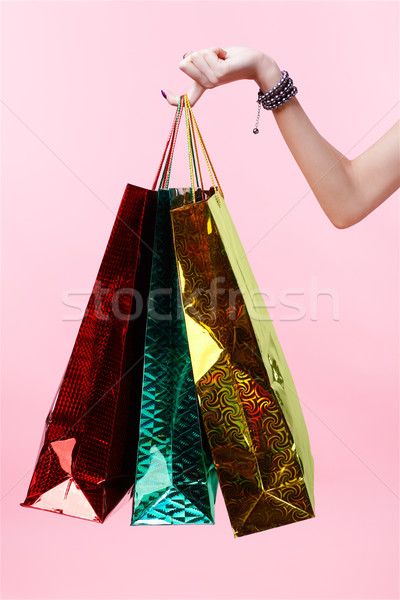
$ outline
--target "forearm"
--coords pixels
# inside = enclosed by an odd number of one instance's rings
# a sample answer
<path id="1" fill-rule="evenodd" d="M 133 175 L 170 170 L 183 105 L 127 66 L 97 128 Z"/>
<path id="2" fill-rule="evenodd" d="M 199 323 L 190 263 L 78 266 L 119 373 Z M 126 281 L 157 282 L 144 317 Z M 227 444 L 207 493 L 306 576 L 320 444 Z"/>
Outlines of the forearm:
<path id="1" fill-rule="evenodd" d="M 356 178 L 352 168 L 352 162 L 348 159 L 321 136 L 304 111 L 296 97 L 293 97 L 280 107 L 271 111 L 286 143 L 295 160 L 303 173 L 321 207 L 334 225 L 341 228 L 346 227 L 357 219 L 358 201 Z M 264 92 L 273 87 L 280 80 L 281 72 L 277 66 L 268 66 L 257 77 L 256 82 Z"/>
<path id="2" fill-rule="evenodd" d="M 358 222 L 371 212 L 400 187 L 400 123 L 398 122 L 361 155 L 351 160 L 347 158 L 320 135 L 305 113 L 296 97 L 292 97 L 282 105 L 272 110 L 275 120 L 288 147 L 310 186 L 321 207 L 332 223 L 339 228 L 348 227 Z M 254 80 L 264 93 L 271 89 L 281 80 L 281 71 L 273 58 L 256 49 L 244 46 L 231 46 L 227 48 L 215 47 L 189 53 L 180 63 L 179 68 L 193 79 L 194 83 L 188 95 L 192 106 L 206 90 L 241 79 Z M 171 104 L 178 106 L 179 98 L 167 91 L 166 97 Z"/>

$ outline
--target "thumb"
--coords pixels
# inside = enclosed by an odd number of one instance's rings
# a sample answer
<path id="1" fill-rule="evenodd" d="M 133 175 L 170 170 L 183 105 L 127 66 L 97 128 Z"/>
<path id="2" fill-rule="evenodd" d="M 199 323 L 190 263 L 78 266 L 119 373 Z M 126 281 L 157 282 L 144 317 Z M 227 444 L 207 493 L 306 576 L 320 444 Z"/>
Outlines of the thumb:
<path id="1" fill-rule="evenodd" d="M 168 103 L 174 106 L 178 106 L 179 102 L 179 97 L 175 96 L 170 90 L 161 90 L 161 91 L 163 95 L 166 99 Z"/>
<path id="2" fill-rule="evenodd" d="M 201 96 L 202 96 L 206 89 L 202 86 L 196 82 L 194 82 L 187 94 L 191 106 L 194 106 Z M 179 96 L 174 95 L 170 90 L 166 89 L 167 90 L 163 90 L 167 101 L 170 105 L 175 106 L 179 106 Z"/>
<path id="3" fill-rule="evenodd" d="M 204 93 L 207 89 L 201 85 L 197 82 L 194 82 L 193 84 L 187 93 L 188 99 L 191 106 L 194 106 L 196 103 Z"/>

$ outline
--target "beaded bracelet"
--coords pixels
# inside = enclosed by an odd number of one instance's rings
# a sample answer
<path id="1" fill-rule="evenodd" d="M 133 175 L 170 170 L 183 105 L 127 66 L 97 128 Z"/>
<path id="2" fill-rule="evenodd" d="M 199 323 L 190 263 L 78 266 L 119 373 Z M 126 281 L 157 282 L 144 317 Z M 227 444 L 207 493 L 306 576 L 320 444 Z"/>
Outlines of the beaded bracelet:
<path id="1" fill-rule="evenodd" d="M 254 135 L 259 133 L 258 127 L 260 116 L 261 106 L 267 110 L 274 110 L 286 102 L 291 98 L 297 94 L 298 90 L 293 84 L 293 82 L 287 71 L 281 71 L 282 76 L 281 80 L 272 89 L 265 93 L 259 88 L 257 103 L 258 101 L 258 113 L 255 126 L 253 130 Z"/>

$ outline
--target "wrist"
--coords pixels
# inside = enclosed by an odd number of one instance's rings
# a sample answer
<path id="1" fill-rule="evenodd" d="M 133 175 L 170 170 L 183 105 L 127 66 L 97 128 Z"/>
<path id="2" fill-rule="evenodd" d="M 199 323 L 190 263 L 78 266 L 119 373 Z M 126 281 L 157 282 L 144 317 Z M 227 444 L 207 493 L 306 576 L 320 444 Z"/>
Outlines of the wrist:
<path id="1" fill-rule="evenodd" d="M 278 84 L 281 79 L 282 75 L 281 71 L 279 67 L 275 61 L 270 57 L 266 55 L 263 55 L 256 70 L 256 75 L 254 79 L 258 86 L 262 91 L 264 93 L 268 92 L 271 89 Z"/>

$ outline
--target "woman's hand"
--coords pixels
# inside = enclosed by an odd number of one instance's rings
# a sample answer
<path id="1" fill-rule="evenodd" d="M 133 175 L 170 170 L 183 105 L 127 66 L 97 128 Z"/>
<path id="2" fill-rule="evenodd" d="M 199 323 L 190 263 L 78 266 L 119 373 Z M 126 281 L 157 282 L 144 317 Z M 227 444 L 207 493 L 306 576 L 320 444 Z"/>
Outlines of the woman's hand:
<path id="1" fill-rule="evenodd" d="M 266 91 L 278 83 L 281 77 L 281 72 L 275 61 L 267 55 L 256 49 L 243 46 L 230 46 L 225 49 L 218 47 L 214 47 L 192 52 L 186 54 L 184 59 L 179 64 L 179 69 L 189 76 L 194 82 L 187 94 L 192 107 L 206 90 L 235 81 L 245 79 L 254 80 L 262 90 Z M 180 98 L 176 96 L 169 90 L 165 90 L 166 98 L 170 105 L 177 106 Z"/>
<path id="2" fill-rule="evenodd" d="M 350 160 L 320 135 L 302 108 L 296 97 L 292 97 L 281 106 L 272 111 L 281 133 L 322 208 L 333 224 L 340 229 L 350 227 L 364 218 L 400 187 L 400 150 L 399 143 L 400 122 L 395 123 L 380 139 L 357 158 Z M 281 78 L 281 72 L 275 61 L 269 56 L 256 49 L 240 46 L 232 46 L 227 48 L 215 47 L 188 53 L 179 64 L 179 68 L 191 78 L 194 82 L 188 93 L 189 102 L 193 106 L 206 90 L 228 83 L 243 79 L 254 80 L 262 91 L 266 92 L 277 84 Z M 171 105 L 177 106 L 180 99 L 167 89 L 166 98 Z"/>

